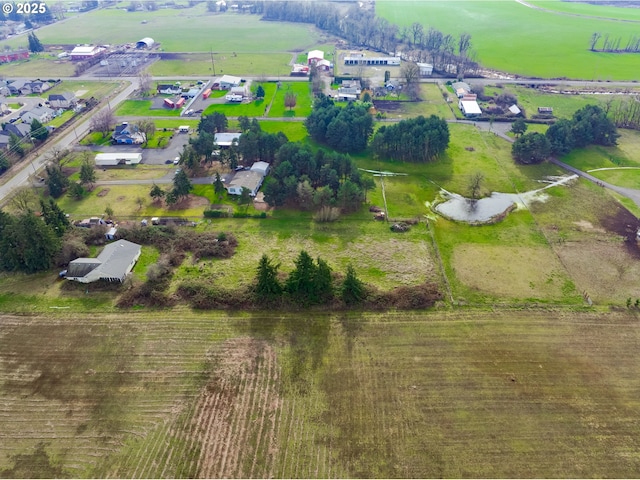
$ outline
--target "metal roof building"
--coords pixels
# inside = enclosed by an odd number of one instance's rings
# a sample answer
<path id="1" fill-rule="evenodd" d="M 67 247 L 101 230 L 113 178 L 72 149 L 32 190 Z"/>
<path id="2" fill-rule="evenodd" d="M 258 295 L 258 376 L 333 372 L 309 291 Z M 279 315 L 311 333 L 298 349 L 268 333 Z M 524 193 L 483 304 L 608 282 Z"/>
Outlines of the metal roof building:
<path id="1" fill-rule="evenodd" d="M 130 165 L 139 164 L 142 159 L 142 153 L 122 153 L 103 153 L 97 154 L 95 158 L 95 162 L 96 166 L 115 166 L 123 164 L 126 165 Z"/>
<path id="2" fill-rule="evenodd" d="M 118 240 L 116 242 L 106 245 L 97 258 L 79 258 L 69 263 L 66 278 L 70 280 L 77 281 L 81 283 L 89 283 L 101 280 L 113 282 L 123 282 L 125 278 L 131 271 L 141 253 L 141 246 L 126 240 Z"/>

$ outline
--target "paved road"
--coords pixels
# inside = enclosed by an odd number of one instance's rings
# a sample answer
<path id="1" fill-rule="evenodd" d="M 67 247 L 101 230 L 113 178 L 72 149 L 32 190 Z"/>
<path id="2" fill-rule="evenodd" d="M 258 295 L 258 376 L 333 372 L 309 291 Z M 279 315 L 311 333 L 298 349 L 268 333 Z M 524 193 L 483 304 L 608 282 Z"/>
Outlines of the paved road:
<path id="1" fill-rule="evenodd" d="M 71 147 L 77 140 L 85 135 L 90 130 L 90 117 L 86 120 L 70 129 L 68 133 L 64 134 L 55 144 L 47 144 L 38 156 L 30 162 L 24 162 L 14 176 L 5 183 L 0 186 L 0 205 L 4 204 L 13 190 L 25 184 L 29 181 L 29 177 L 44 166 L 47 160 L 47 152 L 55 147 L 66 149 Z M 126 87 L 112 99 L 109 100 L 109 104 L 96 111 L 94 114 L 98 112 L 109 108 L 118 104 L 127 98 L 136 88 L 136 84 L 131 84 Z"/>
<path id="2" fill-rule="evenodd" d="M 640 190 L 633 189 L 617 186 L 601 180 L 583 171 L 577 169 L 567 164 L 556 159 L 553 158 L 548 160 L 564 169 L 576 174 L 597 184 L 605 188 L 607 188 L 623 196 L 632 200 L 640 208 Z"/>

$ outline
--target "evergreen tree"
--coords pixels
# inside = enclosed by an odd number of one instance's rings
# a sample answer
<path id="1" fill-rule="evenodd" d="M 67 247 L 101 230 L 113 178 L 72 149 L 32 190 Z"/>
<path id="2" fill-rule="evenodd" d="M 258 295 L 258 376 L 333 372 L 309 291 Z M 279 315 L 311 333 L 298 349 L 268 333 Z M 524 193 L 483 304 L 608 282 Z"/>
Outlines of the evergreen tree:
<path id="1" fill-rule="evenodd" d="M 308 305 L 316 302 L 317 296 L 315 281 L 317 268 L 311 256 L 306 251 L 302 250 L 295 261 L 295 269 L 289 275 L 286 281 L 285 289 L 291 296 L 294 299 L 303 305 Z"/>
<path id="2" fill-rule="evenodd" d="M 72 182 L 69 186 L 68 195 L 72 198 L 76 200 L 81 200 L 86 192 L 85 188 L 83 186 L 80 182 Z"/>
<path id="3" fill-rule="evenodd" d="M 331 274 L 331 269 L 327 263 L 327 262 L 318 257 L 316 261 L 317 265 L 314 278 L 314 283 L 316 296 L 319 303 L 325 303 L 331 300 L 333 296 L 333 286 Z"/>
<path id="4" fill-rule="evenodd" d="M 86 159 L 82 161 L 80 172 L 80 180 L 82 185 L 89 184 L 93 184 L 96 180 L 95 164 L 90 160 Z"/>
<path id="5" fill-rule="evenodd" d="M 46 183 L 50 194 L 53 198 L 57 198 L 61 196 L 66 188 L 68 187 L 69 181 L 67 177 L 65 177 L 60 166 L 56 165 L 47 165 L 45 169 L 47 176 Z"/>
<path id="6" fill-rule="evenodd" d="M 519 136 L 525 133 L 528 127 L 527 123 L 522 119 L 517 119 L 512 125 L 511 131 L 514 135 Z"/>
<path id="7" fill-rule="evenodd" d="M 44 51 L 44 47 L 34 32 L 30 32 L 28 36 L 28 47 L 30 52 L 37 53 L 42 52 Z"/>
<path id="8" fill-rule="evenodd" d="M 31 137 L 39 141 L 43 141 L 47 139 L 49 132 L 45 126 L 38 120 L 34 118 L 32 121 L 30 131 Z"/>
<path id="9" fill-rule="evenodd" d="M 255 294 L 258 301 L 272 301 L 278 298 L 282 293 L 283 289 L 278 279 L 278 270 L 280 265 L 272 263 L 265 253 L 261 258 L 257 270 Z"/>
<path id="10" fill-rule="evenodd" d="M 52 228 L 54 232 L 58 237 L 62 237 L 66 231 L 70 228 L 70 223 L 66 215 L 53 199 L 49 197 L 49 201 L 40 200 L 40 205 L 44 222 Z"/>
<path id="11" fill-rule="evenodd" d="M 10 133 L 9 140 L 9 150 L 17 155 L 22 158 L 25 155 L 26 151 L 23 140 L 19 137 L 13 133 Z"/>
<path id="12" fill-rule="evenodd" d="M 258 85 L 257 89 L 256 90 L 256 97 L 259 98 L 264 98 L 265 96 L 265 91 L 262 85 Z"/>
<path id="13" fill-rule="evenodd" d="M 515 141 L 512 146 L 512 155 L 518 163 L 525 164 L 538 164 L 548 158 L 551 152 L 551 144 L 545 135 L 537 132 L 524 134 Z"/>
<path id="14" fill-rule="evenodd" d="M 0 257 L 0 264 L 3 269 L 11 271 L 22 271 L 28 273 L 32 273 L 50 268 L 53 259 L 61 247 L 61 242 L 51 227 L 32 212 L 28 212 L 17 217 L 9 217 L 3 214 L 0 220 L 0 249 L 3 253 Z"/>
<path id="15" fill-rule="evenodd" d="M 179 198 L 185 197 L 189 194 L 193 187 L 185 171 L 180 169 L 176 174 L 173 180 L 173 192 L 176 197 Z"/>
<path id="16" fill-rule="evenodd" d="M 365 296 L 365 288 L 363 283 L 357 277 L 354 267 L 350 263 L 347 267 L 346 275 L 342 284 L 341 295 L 344 302 L 348 305 L 353 305 L 362 301 Z"/>
<path id="17" fill-rule="evenodd" d="M 163 198 L 166 194 L 166 192 L 160 187 L 156 184 L 154 183 L 150 191 L 150 195 L 153 199 L 154 201 L 158 201 Z"/>
<path id="18" fill-rule="evenodd" d="M 217 171 L 215 176 L 214 183 L 214 190 L 216 194 L 216 195 L 220 196 L 224 193 L 225 189 L 225 188 L 220 175 Z"/>
<path id="19" fill-rule="evenodd" d="M 6 156 L 3 152 L 0 152 L 0 175 L 7 171 L 10 167 L 10 163 Z"/>

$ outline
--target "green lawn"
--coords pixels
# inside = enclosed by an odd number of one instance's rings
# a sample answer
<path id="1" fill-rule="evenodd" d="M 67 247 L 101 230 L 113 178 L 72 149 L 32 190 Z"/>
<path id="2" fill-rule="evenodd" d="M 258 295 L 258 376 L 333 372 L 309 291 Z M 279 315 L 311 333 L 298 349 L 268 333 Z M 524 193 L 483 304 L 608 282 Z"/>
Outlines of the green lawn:
<path id="1" fill-rule="evenodd" d="M 74 112 L 73 111 L 67 110 L 61 115 L 60 115 L 52 120 L 46 124 L 47 126 L 60 127 L 74 116 Z"/>
<path id="2" fill-rule="evenodd" d="M 94 97 L 98 99 L 101 99 L 107 96 L 115 90 L 121 84 L 118 82 L 112 82 L 89 80 L 78 81 L 76 80 L 64 80 L 46 92 L 47 96 L 53 93 L 60 93 L 69 92 L 73 93 L 79 98 L 87 98 Z"/>
<path id="3" fill-rule="evenodd" d="M 276 133 L 281 132 L 285 134 L 290 141 L 295 142 L 305 141 L 308 138 L 306 129 L 303 122 L 299 121 L 292 121 L 288 122 L 284 121 L 276 121 L 260 120 L 261 129 L 270 133 Z"/>
<path id="4" fill-rule="evenodd" d="M 313 99 L 310 82 L 282 82 L 280 87 L 277 91 L 268 115 L 270 117 L 306 117 L 310 115 L 312 108 Z M 290 110 L 289 108 L 285 107 L 284 100 L 288 92 L 292 92 L 296 97 L 296 106 Z"/>
<path id="5" fill-rule="evenodd" d="M 153 102 L 150 100 L 126 100 L 118 106 L 115 112 L 115 116 L 138 116 L 142 117 L 149 116 L 180 116 L 181 109 L 151 109 Z"/>
<path id="6" fill-rule="evenodd" d="M 0 65 L 0 74 L 6 77 L 43 78 L 56 78 L 73 76 L 75 71 L 75 66 L 68 60 L 63 61 L 59 60 L 54 56 L 44 56 L 33 56 L 28 60 L 8 63 Z"/>

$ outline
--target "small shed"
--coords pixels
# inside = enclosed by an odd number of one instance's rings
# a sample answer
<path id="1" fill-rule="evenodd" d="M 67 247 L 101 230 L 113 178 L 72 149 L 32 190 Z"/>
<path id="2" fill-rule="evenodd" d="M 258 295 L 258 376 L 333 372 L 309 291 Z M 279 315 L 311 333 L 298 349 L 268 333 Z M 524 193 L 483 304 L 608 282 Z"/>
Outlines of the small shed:
<path id="1" fill-rule="evenodd" d="M 509 107 L 509 112 L 514 115 L 518 115 L 521 113 L 521 109 L 516 105 L 514 104 Z"/>

